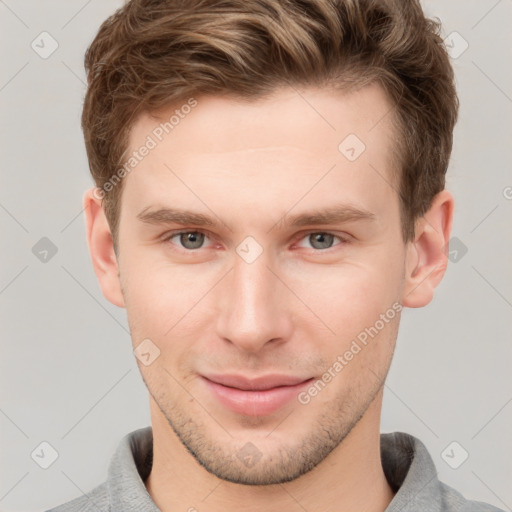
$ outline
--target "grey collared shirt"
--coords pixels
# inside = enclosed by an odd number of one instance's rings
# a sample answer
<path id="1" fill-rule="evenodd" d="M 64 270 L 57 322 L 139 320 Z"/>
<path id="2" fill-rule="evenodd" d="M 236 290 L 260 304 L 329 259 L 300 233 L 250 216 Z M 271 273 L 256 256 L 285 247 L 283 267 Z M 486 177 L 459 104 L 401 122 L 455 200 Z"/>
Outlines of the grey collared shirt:
<path id="1" fill-rule="evenodd" d="M 396 493 L 385 512 L 504 512 L 499 509 L 485 503 L 466 500 L 459 492 L 439 481 L 434 463 L 425 446 L 420 440 L 406 433 L 397 432 L 381 434 L 381 456 L 384 473 L 391 487 Z M 152 427 L 146 427 L 130 433 L 122 439 L 110 463 L 107 480 L 86 494 L 46 512 L 159 512 L 158 508 L 147 491 L 144 482 L 151 471 L 153 450 Z"/>

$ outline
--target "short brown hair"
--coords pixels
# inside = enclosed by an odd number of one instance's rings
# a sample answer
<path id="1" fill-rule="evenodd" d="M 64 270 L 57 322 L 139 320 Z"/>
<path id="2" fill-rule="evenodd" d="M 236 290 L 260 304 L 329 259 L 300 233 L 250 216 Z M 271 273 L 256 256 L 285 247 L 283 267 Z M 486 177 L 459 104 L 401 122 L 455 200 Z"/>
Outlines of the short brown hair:
<path id="1" fill-rule="evenodd" d="M 459 106 L 451 64 L 440 34 L 440 22 L 425 17 L 418 0 L 130 0 L 103 23 L 85 56 L 88 87 L 83 107 L 82 124 L 90 169 L 97 187 L 102 188 L 113 177 L 126 156 L 130 130 L 138 115 L 143 112 L 151 113 L 194 96 L 223 95 L 256 100 L 283 86 L 318 86 L 354 89 L 376 82 L 382 86 L 394 106 L 392 118 L 395 125 L 399 167 L 397 171 L 403 238 L 405 242 L 414 239 L 415 221 L 427 211 L 435 195 L 443 189 L 452 146 L 452 137 Z M 103 204 L 115 244 L 117 238 L 122 187 L 120 183 L 103 196 Z"/>

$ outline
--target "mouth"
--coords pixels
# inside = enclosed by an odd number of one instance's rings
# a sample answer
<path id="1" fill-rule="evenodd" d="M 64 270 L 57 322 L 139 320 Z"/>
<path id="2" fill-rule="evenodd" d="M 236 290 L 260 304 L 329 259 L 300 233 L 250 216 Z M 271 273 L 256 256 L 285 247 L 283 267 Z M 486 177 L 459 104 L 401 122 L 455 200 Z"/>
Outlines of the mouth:
<path id="1" fill-rule="evenodd" d="M 242 376 L 232 375 L 209 375 L 200 377 L 210 391 L 216 401 L 226 408 L 236 413 L 249 416 L 263 416 L 272 414 L 297 397 L 298 393 L 314 379 L 280 375 L 271 375 L 250 379 Z"/>

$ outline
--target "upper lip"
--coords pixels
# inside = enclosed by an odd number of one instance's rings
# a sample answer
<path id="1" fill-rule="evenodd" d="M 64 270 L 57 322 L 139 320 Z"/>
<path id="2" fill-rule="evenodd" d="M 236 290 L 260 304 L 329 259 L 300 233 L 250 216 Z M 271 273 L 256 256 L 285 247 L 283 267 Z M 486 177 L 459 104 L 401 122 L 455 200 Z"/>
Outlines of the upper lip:
<path id="1" fill-rule="evenodd" d="M 248 391 L 266 390 L 282 386 L 292 386 L 304 382 L 310 379 L 299 377 L 273 374 L 273 375 L 262 376 L 251 379 L 238 375 L 203 375 L 203 377 L 215 383 L 230 387 Z"/>

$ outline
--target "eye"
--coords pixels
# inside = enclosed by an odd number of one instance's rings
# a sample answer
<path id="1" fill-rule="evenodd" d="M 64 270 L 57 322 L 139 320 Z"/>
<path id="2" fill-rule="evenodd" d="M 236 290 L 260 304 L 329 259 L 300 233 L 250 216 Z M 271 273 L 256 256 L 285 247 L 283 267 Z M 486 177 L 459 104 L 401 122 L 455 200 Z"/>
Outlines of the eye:
<path id="1" fill-rule="evenodd" d="M 178 237 L 179 243 L 184 248 L 188 250 L 192 250 L 201 248 L 204 242 L 207 238 L 205 234 L 198 231 L 183 231 L 168 235 L 164 241 L 168 241 L 170 242 L 174 239 Z"/>
<path id="2" fill-rule="evenodd" d="M 347 240 L 328 232 L 313 232 L 306 235 L 302 240 L 306 240 L 310 245 L 313 249 L 322 250 L 328 249 L 339 244 L 333 244 L 336 239 L 343 243 L 347 242 Z M 300 246 L 304 245 L 299 244 Z"/>

